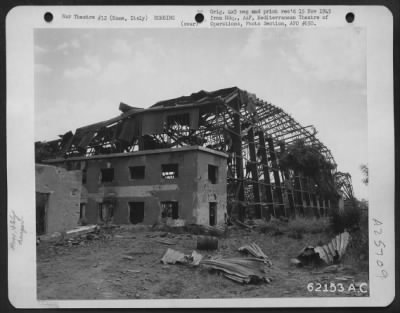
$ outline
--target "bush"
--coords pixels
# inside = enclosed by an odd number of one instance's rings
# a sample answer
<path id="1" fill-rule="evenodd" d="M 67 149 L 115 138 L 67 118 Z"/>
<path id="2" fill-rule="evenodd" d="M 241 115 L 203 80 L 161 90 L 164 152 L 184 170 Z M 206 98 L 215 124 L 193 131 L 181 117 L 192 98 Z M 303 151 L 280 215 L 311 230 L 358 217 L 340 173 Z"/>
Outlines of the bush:
<path id="1" fill-rule="evenodd" d="M 340 211 L 337 209 L 333 210 L 330 217 L 331 219 L 331 226 L 334 233 L 340 233 L 346 230 L 349 231 L 354 231 L 360 229 L 360 225 L 362 214 L 360 206 L 357 200 L 353 199 L 354 200 L 347 200 L 349 205 L 345 205 L 344 211 Z"/>
<path id="2" fill-rule="evenodd" d="M 289 229 L 293 231 L 294 232 L 303 234 L 308 233 L 314 234 L 321 233 L 325 231 L 329 228 L 329 223 L 327 219 L 325 218 L 311 218 L 297 217 L 294 219 L 290 220 L 288 225 Z"/>
<path id="3" fill-rule="evenodd" d="M 287 223 L 277 219 L 272 219 L 268 222 L 263 225 L 259 228 L 260 232 L 274 235 L 278 235 L 283 233 L 287 233 L 290 238 L 301 239 L 303 234 L 315 234 L 324 232 L 329 229 L 329 220 L 325 218 L 311 218 L 298 217 L 289 220 Z"/>

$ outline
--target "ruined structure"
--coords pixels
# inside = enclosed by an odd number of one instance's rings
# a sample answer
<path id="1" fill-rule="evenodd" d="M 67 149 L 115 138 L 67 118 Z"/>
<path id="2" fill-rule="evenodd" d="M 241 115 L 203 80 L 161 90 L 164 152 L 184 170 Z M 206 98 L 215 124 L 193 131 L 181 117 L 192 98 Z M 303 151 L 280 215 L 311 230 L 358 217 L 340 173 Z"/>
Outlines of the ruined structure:
<path id="1" fill-rule="evenodd" d="M 134 224 L 143 223 L 149 225 L 161 222 L 176 226 L 182 226 L 187 223 L 213 225 L 225 223 L 226 213 L 226 164 L 227 154 L 202 147 L 191 146 L 172 149 L 160 149 L 79 157 L 72 157 L 67 160 L 59 159 L 47 161 L 52 164 L 81 169 L 84 175 L 81 205 L 86 222 L 95 224 L 109 222 L 119 224 Z"/>
<path id="2" fill-rule="evenodd" d="M 36 231 L 37 235 L 50 234 L 56 232 L 63 232 L 73 228 L 78 224 L 80 217 L 80 205 L 82 178 L 80 171 L 68 171 L 63 168 L 40 164 L 35 165 L 36 205 Z"/>
<path id="3" fill-rule="evenodd" d="M 121 102 L 120 107 L 122 114 L 112 119 L 77 129 L 75 133 L 69 132 L 57 140 L 36 145 L 37 158 L 46 163 L 56 164 L 70 170 L 82 169 L 88 198 L 103 195 L 95 201 L 102 206 L 106 201 L 127 207 L 124 216 L 115 216 L 116 221 L 127 220 L 129 201 L 147 203 L 154 208 L 154 216 L 143 221 L 153 222 L 155 216 L 162 218 L 164 210 L 162 202 L 181 198 L 185 209 L 192 207 L 196 213 L 179 213 L 179 218 L 189 218 L 193 222 L 201 222 L 202 216 L 209 215 L 211 194 L 216 194 L 218 216 L 217 222 L 221 221 L 221 214 L 225 212 L 224 190 L 226 194 L 226 209 L 229 216 L 263 218 L 300 215 L 324 215 L 330 207 L 337 206 L 339 196 L 335 187 L 334 177 L 336 165 L 329 149 L 317 139 L 314 126 L 301 126 L 295 119 L 278 107 L 262 100 L 248 92 L 235 87 L 211 92 L 201 91 L 187 96 L 159 102 L 147 109 L 135 108 Z M 181 186 L 171 187 L 164 176 L 162 164 L 180 164 L 184 175 Z M 147 184 L 154 186 L 144 188 L 122 187 L 135 185 L 133 175 L 142 176 L 141 169 L 129 170 L 130 165 L 146 166 L 145 173 L 155 170 Z M 211 165 L 218 167 L 218 192 L 204 193 L 202 183 L 207 172 L 207 186 L 212 186 L 212 170 L 206 168 Z M 116 168 L 113 175 L 125 177 L 112 186 L 98 178 L 111 173 L 100 172 L 108 166 Z M 117 185 L 121 193 L 132 200 L 106 200 Z M 296 160 L 296 151 L 308 156 L 307 160 Z M 144 193 L 147 200 L 134 200 L 138 193 Z M 200 205 L 196 195 L 207 199 Z M 168 167 L 165 172 L 174 172 L 174 167 Z M 315 162 L 322 165 L 317 168 L 312 168 Z M 192 180 L 199 180 L 197 186 Z M 207 213 L 200 213 L 202 207 Z M 87 217 L 94 213 L 86 212 Z M 224 183 L 223 189 L 219 184 Z M 188 195 L 183 201 L 184 194 Z"/>

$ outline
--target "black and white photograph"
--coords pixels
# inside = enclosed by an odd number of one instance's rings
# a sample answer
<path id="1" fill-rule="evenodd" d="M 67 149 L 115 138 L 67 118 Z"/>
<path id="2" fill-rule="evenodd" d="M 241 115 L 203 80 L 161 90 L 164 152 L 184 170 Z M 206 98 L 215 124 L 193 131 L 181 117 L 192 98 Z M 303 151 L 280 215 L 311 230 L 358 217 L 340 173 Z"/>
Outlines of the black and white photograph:
<path id="1" fill-rule="evenodd" d="M 370 160 L 369 133 L 367 29 L 343 18 L 346 24 L 330 27 L 41 27 L 33 28 L 33 94 L 34 204 L 35 242 L 30 240 L 35 256 L 36 296 L 38 301 L 65 300 L 163 300 L 301 298 L 367 298 L 371 296 L 370 277 L 370 240 L 371 224 L 378 228 L 383 222 L 376 218 L 371 223 L 369 176 Z M 85 12 L 79 19 L 91 19 Z M 109 19 L 114 15 L 104 15 L 101 19 Z M 169 14 L 159 19 L 173 19 Z M 388 275 L 382 266 L 381 276 Z M 195 24 L 203 22 L 196 16 Z M 222 21 L 212 18 L 216 25 Z"/>

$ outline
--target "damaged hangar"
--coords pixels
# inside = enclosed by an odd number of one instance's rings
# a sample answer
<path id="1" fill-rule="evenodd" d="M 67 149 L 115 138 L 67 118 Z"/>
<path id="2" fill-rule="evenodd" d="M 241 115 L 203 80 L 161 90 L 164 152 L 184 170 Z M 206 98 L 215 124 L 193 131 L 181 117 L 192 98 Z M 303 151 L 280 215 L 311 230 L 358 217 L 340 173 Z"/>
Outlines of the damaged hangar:
<path id="1" fill-rule="evenodd" d="M 336 183 L 336 165 L 329 149 L 318 140 L 314 126 L 303 126 L 280 108 L 236 87 L 210 92 L 202 91 L 186 96 L 159 102 L 146 109 L 134 107 L 121 103 L 119 109 L 123 112 L 114 118 L 77 129 L 75 133 L 69 132 L 54 141 L 35 143 L 37 162 L 63 167 L 68 170 L 82 170 L 82 182 L 81 208 L 88 223 L 97 223 L 111 220 L 116 223 L 139 223 L 152 224 L 164 221 L 176 224 L 193 223 L 212 225 L 224 223 L 229 216 L 242 220 L 249 218 L 291 217 L 296 215 L 317 216 L 325 215 L 329 209 L 338 206 L 340 193 Z M 307 159 L 299 160 L 299 156 L 311 156 Z M 313 166 L 318 162 L 318 169 Z"/>

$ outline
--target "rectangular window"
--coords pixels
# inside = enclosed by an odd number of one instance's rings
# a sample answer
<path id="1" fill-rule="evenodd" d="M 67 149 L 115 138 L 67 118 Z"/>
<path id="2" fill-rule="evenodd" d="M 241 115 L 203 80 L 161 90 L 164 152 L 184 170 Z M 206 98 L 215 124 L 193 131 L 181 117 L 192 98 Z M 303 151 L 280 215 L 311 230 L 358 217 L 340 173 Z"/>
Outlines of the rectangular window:
<path id="1" fill-rule="evenodd" d="M 211 183 L 212 184 L 216 184 L 218 179 L 218 167 L 213 165 L 208 165 L 208 179 Z"/>
<path id="2" fill-rule="evenodd" d="M 161 217 L 163 218 L 167 218 L 178 219 L 179 217 L 178 206 L 178 202 L 176 201 L 164 201 L 166 202 L 161 202 Z"/>
<path id="3" fill-rule="evenodd" d="M 112 168 L 107 168 L 105 169 L 101 169 L 101 181 L 102 183 L 107 182 L 112 182 L 114 179 L 114 169 Z"/>
<path id="4" fill-rule="evenodd" d="M 129 167 L 130 174 L 130 178 L 133 179 L 144 179 L 145 175 L 145 166 L 132 166 L 134 167 Z"/>
<path id="5" fill-rule="evenodd" d="M 174 179 L 178 177 L 178 164 L 163 164 L 162 167 L 162 178 L 167 179 Z"/>
<path id="6" fill-rule="evenodd" d="M 144 202 L 129 202 L 129 218 L 131 223 L 134 224 L 142 223 L 144 219 Z"/>

